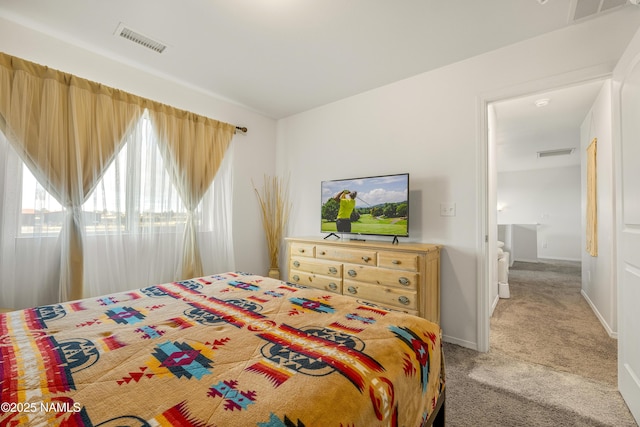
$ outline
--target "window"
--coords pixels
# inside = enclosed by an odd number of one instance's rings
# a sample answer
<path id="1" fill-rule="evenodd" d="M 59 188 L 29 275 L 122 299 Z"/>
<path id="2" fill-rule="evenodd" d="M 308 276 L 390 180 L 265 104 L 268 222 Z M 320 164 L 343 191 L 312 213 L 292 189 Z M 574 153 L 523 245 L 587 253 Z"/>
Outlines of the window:
<path id="1" fill-rule="evenodd" d="M 165 167 L 163 158 L 154 139 L 148 116 L 145 114 L 130 134 L 82 207 L 85 231 L 90 234 L 103 234 L 127 232 L 174 232 L 181 229 L 187 218 L 187 212 L 175 187 Z M 22 208 L 20 218 L 20 235 L 54 236 L 60 232 L 64 218 L 64 208 L 36 179 L 27 166 L 23 164 L 22 191 Z"/>
<path id="2" fill-rule="evenodd" d="M 64 212 L 62 207 L 36 179 L 27 166 L 23 164 L 22 171 L 22 206 L 20 218 L 20 235 L 56 235 L 60 232 L 64 216 Z"/>

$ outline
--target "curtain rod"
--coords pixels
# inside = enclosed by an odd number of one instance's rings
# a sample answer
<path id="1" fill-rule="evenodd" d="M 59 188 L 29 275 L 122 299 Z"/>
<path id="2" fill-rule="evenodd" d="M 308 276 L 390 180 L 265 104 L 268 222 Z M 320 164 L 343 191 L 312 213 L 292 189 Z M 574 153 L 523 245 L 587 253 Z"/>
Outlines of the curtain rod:
<path id="1" fill-rule="evenodd" d="M 235 126 L 236 132 L 234 133 L 242 132 L 240 133 L 246 134 L 248 130 L 247 127 Z"/>

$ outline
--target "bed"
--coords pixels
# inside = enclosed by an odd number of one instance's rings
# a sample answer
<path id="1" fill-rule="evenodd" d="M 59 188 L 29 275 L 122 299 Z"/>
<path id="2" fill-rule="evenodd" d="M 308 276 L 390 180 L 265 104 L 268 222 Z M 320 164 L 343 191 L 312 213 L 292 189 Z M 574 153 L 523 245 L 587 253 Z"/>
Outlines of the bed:
<path id="1" fill-rule="evenodd" d="M 247 426 L 270 427 L 350 426 L 354 427 L 443 425 L 445 380 L 440 328 L 427 320 L 378 307 L 352 298 L 257 275 L 228 273 L 152 286 L 128 292 L 0 314 L 0 426 Z"/>

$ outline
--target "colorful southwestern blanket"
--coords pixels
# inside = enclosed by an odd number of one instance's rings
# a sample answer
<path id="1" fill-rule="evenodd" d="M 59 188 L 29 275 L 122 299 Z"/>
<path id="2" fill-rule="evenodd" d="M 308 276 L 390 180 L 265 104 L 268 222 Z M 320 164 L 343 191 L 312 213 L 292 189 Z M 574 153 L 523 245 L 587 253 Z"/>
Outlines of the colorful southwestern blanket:
<path id="1" fill-rule="evenodd" d="M 420 318 L 385 309 L 348 297 L 260 276 L 241 273 L 223 274 L 158 285 L 128 292 L 0 314 L 0 426 L 187 426 L 329 427 L 420 426 L 428 419 L 444 386 L 441 353 L 441 332 L 439 326 Z"/>

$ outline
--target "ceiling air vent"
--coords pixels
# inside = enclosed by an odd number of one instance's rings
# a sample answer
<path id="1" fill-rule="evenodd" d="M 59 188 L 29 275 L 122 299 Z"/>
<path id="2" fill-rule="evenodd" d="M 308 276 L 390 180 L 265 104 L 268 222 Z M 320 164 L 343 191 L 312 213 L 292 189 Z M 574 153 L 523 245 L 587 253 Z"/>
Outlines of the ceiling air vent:
<path id="1" fill-rule="evenodd" d="M 540 158 L 569 155 L 573 153 L 575 149 L 573 148 L 568 148 L 566 149 L 558 149 L 542 151 L 538 151 L 537 153 L 537 157 Z"/>
<path id="2" fill-rule="evenodd" d="M 135 31 L 127 27 L 122 23 L 120 23 L 116 30 L 114 34 L 122 37 L 128 40 L 136 43 L 142 46 L 154 51 L 158 53 L 162 53 L 166 49 L 166 45 L 158 41 L 154 40 Z"/>

